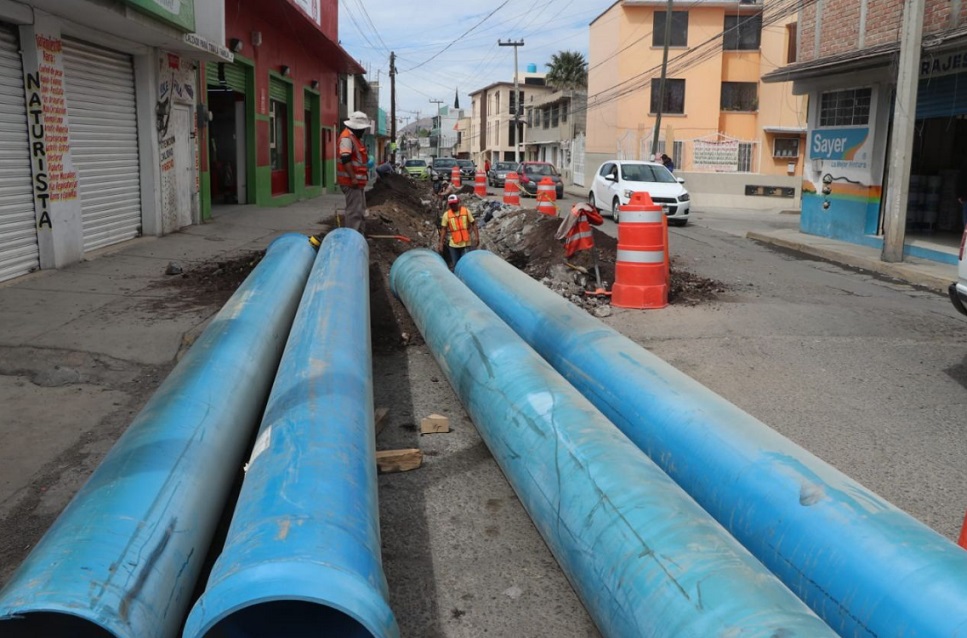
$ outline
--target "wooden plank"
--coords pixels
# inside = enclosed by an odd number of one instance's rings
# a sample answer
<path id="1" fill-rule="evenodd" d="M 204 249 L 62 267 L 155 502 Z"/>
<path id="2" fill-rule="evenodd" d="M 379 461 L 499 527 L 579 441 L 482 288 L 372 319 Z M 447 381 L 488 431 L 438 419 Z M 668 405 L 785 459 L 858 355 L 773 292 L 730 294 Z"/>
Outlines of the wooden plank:
<path id="1" fill-rule="evenodd" d="M 450 431 L 449 423 L 449 419 L 445 416 L 437 414 L 432 414 L 421 420 L 421 434 L 446 433 Z"/>
<path id="2" fill-rule="evenodd" d="M 392 473 L 409 471 L 421 467 L 423 458 L 422 450 L 412 448 L 410 449 L 386 450 L 376 452 L 376 459 L 379 473 Z"/>

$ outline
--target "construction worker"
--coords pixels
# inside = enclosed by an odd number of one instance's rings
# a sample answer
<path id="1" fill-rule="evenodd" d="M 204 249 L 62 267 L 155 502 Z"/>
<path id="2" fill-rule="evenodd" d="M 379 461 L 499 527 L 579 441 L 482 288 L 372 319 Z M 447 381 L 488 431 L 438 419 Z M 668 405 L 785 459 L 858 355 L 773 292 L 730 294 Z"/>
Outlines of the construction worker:
<path id="1" fill-rule="evenodd" d="M 369 160 L 367 150 L 362 141 L 363 136 L 372 123 L 365 113 L 356 110 L 344 123 L 346 127 L 339 136 L 339 151 L 340 161 L 337 166 L 337 181 L 346 199 L 345 227 L 358 231 L 362 233 L 366 208 L 364 191 L 368 181 Z"/>
<path id="2" fill-rule="evenodd" d="M 448 246 L 451 265 L 454 267 L 467 250 L 479 244 L 479 236 L 477 224 L 474 218 L 467 208 L 462 206 L 458 195 L 450 194 L 447 201 L 448 208 L 441 218 L 439 237 L 439 252 L 443 252 L 446 238 L 448 233 L 450 237 Z"/>

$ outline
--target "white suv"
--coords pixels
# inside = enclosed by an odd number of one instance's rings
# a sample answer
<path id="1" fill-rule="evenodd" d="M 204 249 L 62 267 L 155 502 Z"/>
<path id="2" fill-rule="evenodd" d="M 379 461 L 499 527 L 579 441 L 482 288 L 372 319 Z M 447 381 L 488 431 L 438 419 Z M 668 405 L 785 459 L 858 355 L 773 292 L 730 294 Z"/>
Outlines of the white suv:
<path id="1" fill-rule="evenodd" d="M 948 292 L 954 307 L 961 313 L 967 315 L 967 283 L 967 260 L 965 260 L 965 243 L 967 243 L 967 229 L 966 227 L 962 239 L 959 256 L 959 262 L 958 275 L 959 281 L 950 285 Z"/>

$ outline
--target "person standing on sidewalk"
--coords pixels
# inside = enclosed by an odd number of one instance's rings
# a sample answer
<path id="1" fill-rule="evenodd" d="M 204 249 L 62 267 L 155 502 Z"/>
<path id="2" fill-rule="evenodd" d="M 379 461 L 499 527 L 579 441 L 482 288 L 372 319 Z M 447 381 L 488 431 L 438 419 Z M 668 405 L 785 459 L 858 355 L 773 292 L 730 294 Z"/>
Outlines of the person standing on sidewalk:
<path id="1" fill-rule="evenodd" d="M 344 123 L 346 127 L 341 134 L 339 140 L 339 151 L 340 161 L 337 166 L 337 181 L 346 199 L 345 226 L 362 233 L 366 208 L 365 197 L 365 188 L 368 182 L 369 159 L 367 150 L 362 141 L 363 136 L 371 124 L 367 114 L 357 110 Z"/>
<path id="2" fill-rule="evenodd" d="M 456 194 L 450 194 L 447 200 L 448 208 L 441 218 L 439 236 L 439 252 L 443 252 L 447 234 L 449 233 L 449 253 L 451 266 L 455 267 L 460 258 L 471 248 L 479 244 L 478 228 L 475 219 L 466 207 L 461 206 L 460 199 Z"/>

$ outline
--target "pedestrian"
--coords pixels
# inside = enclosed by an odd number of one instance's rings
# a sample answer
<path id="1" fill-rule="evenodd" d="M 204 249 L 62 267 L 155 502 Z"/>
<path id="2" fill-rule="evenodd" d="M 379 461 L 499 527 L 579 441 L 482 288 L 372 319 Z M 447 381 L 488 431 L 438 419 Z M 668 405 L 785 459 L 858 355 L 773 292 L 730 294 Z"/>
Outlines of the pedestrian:
<path id="1" fill-rule="evenodd" d="M 455 267 L 459 260 L 467 251 L 479 244 L 479 236 L 477 224 L 473 216 L 467 208 L 461 205 L 459 196 L 455 194 L 450 194 L 447 201 L 448 208 L 441 218 L 439 236 L 439 252 L 443 253 L 446 239 L 449 232 L 449 242 L 448 246 L 451 265 Z"/>
<path id="2" fill-rule="evenodd" d="M 340 161 L 337 167 L 337 181 L 346 199 L 345 227 L 362 233 L 366 209 L 365 192 L 368 181 L 369 161 L 367 150 L 362 140 L 363 136 L 370 126 L 370 120 L 364 112 L 356 111 L 344 123 L 346 127 L 342 132 L 339 139 L 339 149 Z"/>
<path id="3" fill-rule="evenodd" d="M 675 166 L 674 162 L 672 160 L 668 155 L 663 153 L 661 156 L 661 163 L 667 168 L 669 172 L 674 172 Z"/>
<path id="4" fill-rule="evenodd" d="M 489 158 L 486 158 L 484 164 L 484 172 L 489 175 L 491 168 L 491 164 Z"/>

